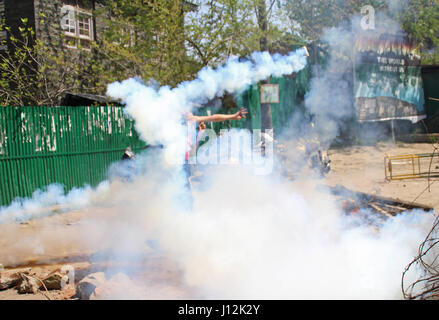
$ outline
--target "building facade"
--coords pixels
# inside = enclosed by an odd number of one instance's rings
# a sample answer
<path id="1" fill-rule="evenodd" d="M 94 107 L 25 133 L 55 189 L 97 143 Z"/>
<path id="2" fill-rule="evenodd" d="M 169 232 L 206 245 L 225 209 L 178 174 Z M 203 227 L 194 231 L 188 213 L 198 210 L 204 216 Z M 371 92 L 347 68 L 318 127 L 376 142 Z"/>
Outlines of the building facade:
<path id="1" fill-rule="evenodd" d="M 196 6 L 182 0 L 139 2 L 122 2 L 120 8 L 113 7 L 111 2 L 103 0 L 0 0 L 0 14 L 2 14 L 5 28 L 0 30 L 1 43 L 0 53 L 15 61 L 12 53 L 22 47 L 26 47 L 24 54 L 32 54 L 36 57 L 48 57 L 40 63 L 34 59 L 27 59 L 31 65 L 25 70 L 31 70 L 31 76 L 24 74 L 31 79 L 37 81 L 33 87 L 39 87 L 41 78 L 51 84 L 47 86 L 52 92 L 35 100 L 32 92 L 28 92 L 24 98 L 27 102 L 17 101 L 13 105 L 61 104 L 64 94 L 70 92 L 85 94 L 105 95 L 107 83 L 140 76 L 148 80 L 152 78 L 161 80 L 164 84 L 173 84 L 183 81 L 187 64 L 184 31 L 184 14 L 189 10 L 195 10 Z M 3 72 L 2 83 L 12 83 L 6 88 L 0 86 L 0 99 L 3 106 L 9 103 L 9 93 L 15 88 L 30 86 L 22 81 L 23 77 L 17 76 L 21 71 L 16 67 L 13 74 Z M 32 28 L 32 35 L 26 34 L 27 30 L 22 28 Z M 24 45 L 12 39 L 25 39 Z M 40 70 L 44 70 L 45 74 L 41 74 Z"/>
<path id="2" fill-rule="evenodd" d="M 10 27 L 12 35 L 18 36 L 20 27 L 24 26 L 23 19 L 27 21 L 25 26 L 34 28 L 36 38 L 42 39 L 47 45 L 61 45 L 57 41 L 61 36 L 64 40 L 63 44 L 65 47 L 74 49 L 79 47 L 88 48 L 91 42 L 96 40 L 99 28 L 97 25 L 98 21 L 93 15 L 93 11 L 103 6 L 103 0 L 22 0 L 18 1 L 10 0 L 0 0 L 0 12 L 4 18 L 5 25 Z M 3 31 L 0 35 L 2 39 L 6 39 L 6 31 Z M 8 49 L 8 44 L 1 46 L 0 49 L 4 50 Z"/>

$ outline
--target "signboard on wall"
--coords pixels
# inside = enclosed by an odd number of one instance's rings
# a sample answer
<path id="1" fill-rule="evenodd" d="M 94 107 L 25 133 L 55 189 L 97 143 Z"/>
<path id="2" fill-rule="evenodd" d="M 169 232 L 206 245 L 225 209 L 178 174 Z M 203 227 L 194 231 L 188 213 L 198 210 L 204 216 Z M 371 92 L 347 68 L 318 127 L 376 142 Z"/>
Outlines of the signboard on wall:
<path id="1" fill-rule="evenodd" d="M 277 84 L 264 84 L 260 86 L 260 103 L 262 104 L 279 103 L 279 85 Z"/>
<path id="2" fill-rule="evenodd" d="M 378 121 L 398 119 L 410 120 L 416 122 L 426 117 L 424 109 L 424 95 L 421 74 L 420 57 L 416 47 L 402 34 L 378 34 L 371 32 L 366 35 L 357 36 L 355 40 L 355 63 L 354 86 L 355 110 L 358 121 Z"/>

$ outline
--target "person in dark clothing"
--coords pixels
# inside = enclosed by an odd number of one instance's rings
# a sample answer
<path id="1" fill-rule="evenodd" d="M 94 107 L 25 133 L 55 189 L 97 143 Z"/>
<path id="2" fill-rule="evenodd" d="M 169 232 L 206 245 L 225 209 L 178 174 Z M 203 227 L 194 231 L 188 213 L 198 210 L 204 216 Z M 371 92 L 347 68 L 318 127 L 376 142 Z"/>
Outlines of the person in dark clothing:
<path id="1" fill-rule="evenodd" d="M 132 147 L 127 147 L 124 151 L 124 153 L 122 159 L 123 160 L 131 160 L 135 158 L 135 156 L 131 148 Z"/>
<path id="2" fill-rule="evenodd" d="M 137 171 L 134 162 L 133 162 L 135 158 L 134 152 L 132 151 L 131 147 L 127 147 L 124 151 L 122 158 L 121 175 L 123 180 L 126 181 L 132 181 L 133 177 L 136 175 Z"/>

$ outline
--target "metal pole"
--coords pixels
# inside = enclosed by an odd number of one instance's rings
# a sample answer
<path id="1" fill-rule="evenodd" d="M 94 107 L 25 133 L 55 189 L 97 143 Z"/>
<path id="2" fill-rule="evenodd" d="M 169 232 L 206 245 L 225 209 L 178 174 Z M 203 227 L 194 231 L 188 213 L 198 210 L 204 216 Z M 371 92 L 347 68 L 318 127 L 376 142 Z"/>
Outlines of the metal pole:
<path id="1" fill-rule="evenodd" d="M 396 144 L 395 129 L 394 122 L 394 118 L 393 120 L 392 118 L 391 123 L 392 139 L 394 144 Z"/>

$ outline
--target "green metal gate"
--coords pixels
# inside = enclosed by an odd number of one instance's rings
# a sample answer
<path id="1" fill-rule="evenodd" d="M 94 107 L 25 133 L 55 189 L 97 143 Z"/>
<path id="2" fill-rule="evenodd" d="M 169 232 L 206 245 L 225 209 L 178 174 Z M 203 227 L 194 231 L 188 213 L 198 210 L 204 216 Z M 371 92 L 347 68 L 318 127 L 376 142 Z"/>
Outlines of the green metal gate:
<path id="1" fill-rule="evenodd" d="M 0 107 L 0 205 L 7 205 L 17 197 L 29 197 L 37 189 L 42 188 L 56 182 L 64 185 L 65 191 L 88 184 L 92 186 L 96 185 L 107 177 L 107 169 L 111 163 L 120 160 L 126 147 L 130 146 L 135 152 L 145 147 L 145 143 L 140 140 L 134 128 L 134 121 L 124 116 L 122 107 L 118 106 L 54 107 L 39 107 Z"/>

